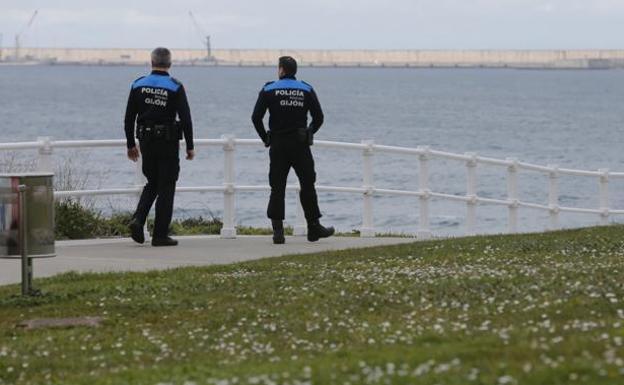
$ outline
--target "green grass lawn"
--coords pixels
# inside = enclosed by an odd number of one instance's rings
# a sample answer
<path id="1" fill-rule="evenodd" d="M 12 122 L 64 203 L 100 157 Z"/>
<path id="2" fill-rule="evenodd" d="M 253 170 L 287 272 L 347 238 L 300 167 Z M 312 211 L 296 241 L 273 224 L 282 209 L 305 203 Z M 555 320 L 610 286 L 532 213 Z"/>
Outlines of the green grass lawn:
<path id="1" fill-rule="evenodd" d="M 0 287 L 0 384 L 316 384 L 624 384 L 624 226 L 607 227 L 536 235 L 483 237 L 426 242 L 399 246 L 270 259 L 227 266 L 179 269 L 163 272 L 89 275 L 67 274 L 35 282 L 46 294 L 38 298 L 19 298 L 17 285 Z M 74 316 L 105 316 L 103 327 L 25 331 L 14 326 L 26 319 Z"/>

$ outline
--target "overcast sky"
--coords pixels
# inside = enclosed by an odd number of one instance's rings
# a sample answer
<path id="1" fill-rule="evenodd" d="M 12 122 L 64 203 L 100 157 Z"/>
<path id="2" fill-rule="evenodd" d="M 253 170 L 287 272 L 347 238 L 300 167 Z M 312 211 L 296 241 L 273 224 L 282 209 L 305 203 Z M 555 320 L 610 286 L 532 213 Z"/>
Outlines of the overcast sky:
<path id="1" fill-rule="evenodd" d="M 4 35 L 3 46 L 13 46 L 15 34 L 23 28 L 35 9 L 40 9 L 33 26 L 22 35 L 24 46 L 75 47 L 151 47 L 158 45 L 201 48 L 200 34 L 192 25 L 188 13 L 192 9 L 202 28 L 212 35 L 214 48 L 320 48 L 335 49 L 358 48 L 383 49 L 525 49 L 624 48 L 624 0 L 309 0 L 111 0 L 97 1 L 75 0 L 0 0 L 0 33 Z"/>

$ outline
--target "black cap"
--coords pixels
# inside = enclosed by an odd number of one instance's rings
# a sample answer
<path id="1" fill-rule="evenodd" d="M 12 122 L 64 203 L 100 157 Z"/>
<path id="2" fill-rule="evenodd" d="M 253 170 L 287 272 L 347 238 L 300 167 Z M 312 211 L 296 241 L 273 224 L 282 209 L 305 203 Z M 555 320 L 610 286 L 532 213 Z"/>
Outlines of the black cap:
<path id="1" fill-rule="evenodd" d="M 291 77 L 296 75 L 297 71 L 297 61 L 292 57 L 288 56 L 284 56 L 279 58 L 279 67 L 283 69 L 285 77 L 286 76 Z"/>

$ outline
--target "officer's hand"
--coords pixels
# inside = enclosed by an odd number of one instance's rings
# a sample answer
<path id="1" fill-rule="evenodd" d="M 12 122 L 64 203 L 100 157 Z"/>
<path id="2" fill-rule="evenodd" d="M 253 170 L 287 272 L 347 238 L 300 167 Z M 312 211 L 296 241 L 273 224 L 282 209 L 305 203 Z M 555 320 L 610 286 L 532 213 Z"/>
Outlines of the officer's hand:
<path id="1" fill-rule="evenodd" d="M 193 150 L 187 150 L 186 153 L 187 154 L 186 159 L 189 160 L 189 161 L 194 159 L 195 155 L 195 151 Z"/>
<path id="2" fill-rule="evenodd" d="M 129 149 L 128 148 L 127 155 L 128 157 L 131 161 L 136 162 L 138 161 L 140 154 L 138 149 L 136 146 Z"/>

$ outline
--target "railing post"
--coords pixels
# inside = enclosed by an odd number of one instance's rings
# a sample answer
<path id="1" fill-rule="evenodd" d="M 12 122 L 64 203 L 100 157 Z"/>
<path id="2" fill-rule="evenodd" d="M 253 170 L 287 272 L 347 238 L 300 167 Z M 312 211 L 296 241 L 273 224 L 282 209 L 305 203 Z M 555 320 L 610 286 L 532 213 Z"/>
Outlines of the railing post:
<path id="1" fill-rule="evenodd" d="M 508 233 L 513 234 L 518 232 L 518 210 L 519 206 L 518 193 L 518 160 L 510 158 L 506 160 L 512 163 L 508 168 L 507 185 L 509 206 L 508 207 Z"/>
<path id="2" fill-rule="evenodd" d="M 466 163 L 467 171 L 467 199 L 468 197 L 467 206 L 466 229 L 466 235 L 475 235 L 476 229 L 476 207 L 478 202 L 477 195 L 477 161 L 477 155 L 473 152 L 464 154 L 470 158 Z"/>
<path id="3" fill-rule="evenodd" d="M 429 158 L 429 147 L 419 147 L 418 150 L 420 151 L 419 160 L 419 190 L 420 194 L 419 201 L 419 225 L 417 234 L 417 238 L 423 240 L 430 239 L 432 235 L 430 228 L 430 221 L 429 204 L 430 200 L 429 177 L 429 168 L 428 164 Z"/>
<path id="4" fill-rule="evenodd" d="M 360 237 L 375 237 L 375 233 L 373 217 L 373 202 L 374 188 L 373 165 L 373 158 L 374 154 L 373 150 L 374 142 L 373 140 L 363 140 L 362 142 L 366 147 L 363 151 L 363 188 L 365 191 L 363 197 L 363 222 L 360 231 Z"/>
<path id="5" fill-rule="evenodd" d="M 556 165 L 550 165 L 548 166 L 551 170 L 549 174 L 549 202 L 550 224 L 549 229 L 554 231 L 559 229 L 559 215 L 560 211 L 559 202 L 559 167 Z"/>
<path id="6" fill-rule="evenodd" d="M 610 210 L 609 207 L 609 169 L 600 169 L 599 172 L 601 173 L 600 178 L 600 208 L 601 212 L 600 216 L 601 220 L 601 225 L 608 225 L 609 223 Z"/>
<path id="7" fill-rule="evenodd" d="M 236 238 L 235 218 L 235 139 L 233 135 L 223 135 L 222 137 L 225 141 L 223 146 L 224 156 L 224 199 L 223 222 L 223 226 L 220 234 L 222 239 L 232 239 Z"/>
<path id="8" fill-rule="evenodd" d="M 137 188 L 138 189 L 137 194 L 137 201 L 140 197 L 142 192 L 142 187 L 144 186 L 145 182 L 145 178 L 142 172 L 142 157 L 139 157 L 137 161 L 136 163 L 135 161 L 135 188 Z"/>
<path id="9" fill-rule="evenodd" d="M 37 141 L 41 142 L 41 146 L 38 151 L 37 166 L 37 170 L 43 172 L 55 172 L 53 157 L 52 137 L 38 137 Z"/>
<path id="10" fill-rule="evenodd" d="M 300 199 L 300 187 L 297 188 L 296 205 L 296 222 L 293 228 L 293 236 L 297 236 L 299 237 L 307 235 L 307 223 L 305 218 L 305 214 Z"/>

